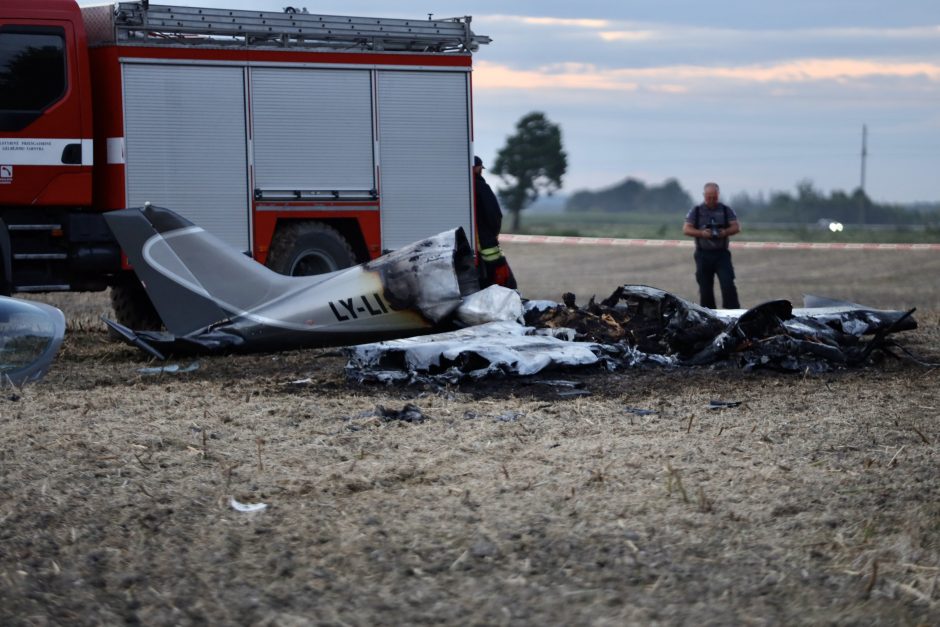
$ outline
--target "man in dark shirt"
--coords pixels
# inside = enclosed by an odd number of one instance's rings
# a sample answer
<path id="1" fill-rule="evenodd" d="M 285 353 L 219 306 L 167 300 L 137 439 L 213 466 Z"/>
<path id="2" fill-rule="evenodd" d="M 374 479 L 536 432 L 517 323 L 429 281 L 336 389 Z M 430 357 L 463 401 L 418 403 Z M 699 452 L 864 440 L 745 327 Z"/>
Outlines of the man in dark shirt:
<path id="1" fill-rule="evenodd" d="M 498 237 L 501 231 L 502 213 L 496 195 L 482 176 L 483 164 L 481 159 L 475 156 L 473 169 L 476 210 L 476 222 L 478 246 L 481 262 L 482 288 L 494 284 L 513 289 L 517 288 L 516 280 L 499 246 Z"/>
<path id="2" fill-rule="evenodd" d="M 726 309 L 739 309 L 740 305 L 734 281 L 735 277 L 729 247 L 729 237 L 740 232 L 740 226 L 735 212 L 729 207 L 719 201 L 719 185 L 710 181 L 704 187 L 704 203 L 694 207 L 687 214 L 683 230 L 684 235 L 695 238 L 696 249 L 694 255 L 696 266 L 696 277 L 699 287 L 701 305 L 715 310 L 714 277 L 718 276 L 722 297 L 722 306 Z"/>

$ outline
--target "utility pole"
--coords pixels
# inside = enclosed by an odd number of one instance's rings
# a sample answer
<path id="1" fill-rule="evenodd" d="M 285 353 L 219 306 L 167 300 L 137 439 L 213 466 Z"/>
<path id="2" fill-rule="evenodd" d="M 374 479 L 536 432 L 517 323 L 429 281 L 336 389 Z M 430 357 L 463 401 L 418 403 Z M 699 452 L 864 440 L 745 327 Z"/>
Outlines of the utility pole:
<path id="1" fill-rule="evenodd" d="M 867 125 L 863 123 L 862 132 L 861 165 L 860 184 L 860 189 L 861 193 L 859 199 L 859 223 L 864 225 L 866 222 L 866 199 L 865 195 L 866 173 L 867 149 Z"/>
<path id="2" fill-rule="evenodd" d="M 867 148 L 867 125 L 863 124 L 862 133 L 861 163 L 860 189 L 864 194 L 866 181 L 866 170 Z"/>

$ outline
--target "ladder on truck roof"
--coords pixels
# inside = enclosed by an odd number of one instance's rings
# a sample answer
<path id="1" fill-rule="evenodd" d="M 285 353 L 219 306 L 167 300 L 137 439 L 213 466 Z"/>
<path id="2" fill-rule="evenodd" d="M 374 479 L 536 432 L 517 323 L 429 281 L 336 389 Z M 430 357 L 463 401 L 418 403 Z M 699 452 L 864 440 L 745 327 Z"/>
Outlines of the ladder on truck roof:
<path id="1" fill-rule="evenodd" d="M 135 2 L 119 2 L 114 8 L 112 19 L 113 41 L 121 43 L 176 43 L 188 45 L 233 45 L 244 46 L 320 48 L 354 50 L 467 53 L 477 50 L 479 45 L 490 43 L 491 38 L 474 34 L 470 28 L 471 17 L 417 20 L 316 15 L 288 8 L 285 12 L 251 11 L 156 5 L 143 0 Z"/>

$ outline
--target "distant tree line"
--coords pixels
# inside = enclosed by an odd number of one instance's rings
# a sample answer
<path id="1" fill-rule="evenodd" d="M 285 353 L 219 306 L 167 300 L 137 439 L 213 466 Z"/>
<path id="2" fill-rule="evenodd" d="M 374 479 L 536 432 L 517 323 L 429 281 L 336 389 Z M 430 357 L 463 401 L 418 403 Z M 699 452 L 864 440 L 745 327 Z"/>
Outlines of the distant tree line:
<path id="1" fill-rule="evenodd" d="M 641 181 L 634 178 L 628 178 L 621 183 L 599 191 L 579 191 L 569 197 L 565 210 L 571 212 L 658 212 L 667 213 L 686 212 L 693 204 L 692 197 L 684 190 L 676 179 L 669 179 L 660 185 L 648 186 Z"/>
<path id="2" fill-rule="evenodd" d="M 812 224 L 821 219 L 828 219 L 850 224 L 887 224 L 910 225 L 921 224 L 940 225 L 940 202 L 909 205 L 873 202 L 860 188 L 851 193 L 835 190 L 828 194 L 816 188 L 810 180 L 802 180 L 796 186 L 795 192 L 775 191 L 766 196 L 762 193 L 755 195 L 742 192 L 724 200 L 741 216 L 755 222 Z M 619 184 L 597 191 L 579 191 L 569 197 L 565 210 L 569 212 L 606 212 L 610 213 L 631 212 L 658 213 L 674 215 L 683 214 L 700 200 L 695 199 L 674 179 L 668 179 L 660 185 L 648 185 L 634 178 L 628 178 Z"/>
<path id="3" fill-rule="evenodd" d="M 810 180 L 803 180 L 797 184 L 795 193 L 780 191 L 773 192 L 767 197 L 762 195 L 752 196 L 745 192 L 735 195 L 730 203 L 738 214 L 757 222 L 780 223 L 808 223 L 828 219 L 848 224 L 888 224 L 907 225 L 940 223 L 940 203 L 922 203 L 916 206 L 874 202 L 859 188 L 850 194 L 840 190 L 835 190 L 828 194 L 816 188 Z"/>

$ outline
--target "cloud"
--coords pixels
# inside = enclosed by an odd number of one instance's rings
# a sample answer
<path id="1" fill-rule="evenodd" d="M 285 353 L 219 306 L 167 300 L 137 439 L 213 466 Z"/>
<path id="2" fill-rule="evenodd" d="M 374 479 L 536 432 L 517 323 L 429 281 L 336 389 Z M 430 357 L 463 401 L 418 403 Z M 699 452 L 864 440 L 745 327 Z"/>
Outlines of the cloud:
<path id="1" fill-rule="evenodd" d="M 711 40 L 740 38 L 751 40 L 765 40 L 769 38 L 858 39 L 940 39 L 940 24 L 899 27 L 809 27 L 765 29 L 755 28 L 745 28 L 741 29 L 699 26 L 661 22 L 644 22 L 602 19 L 492 14 L 477 15 L 474 19 L 477 23 L 494 24 L 512 23 L 538 27 L 561 27 L 586 31 L 607 42 L 647 41 L 657 39 L 681 40 L 706 38 Z"/>
<path id="2" fill-rule="evenodd" d="M 841 38 L 845 37 L 860 38 L 894 38 L 898 39 L 913 38 L 940 38 L 940 24 L 930 26 L 922 26 L 898 28 L 847 27 L 837 28 L 827 28 L 805 29 L 805 32 L 827 37 Z"/>
<path id="3" fill-rule="evenodd" d="M 928 62 L 899 62 L 852 59 L 801 59 L 764 66 L 720 67 L 710 68 L 691 67 L 679 68 L 666 68 L 673 76 L 693 78 L 721 78 L 746 81 L 790 83 L 798 82 L 883 77 L 908 78 L 921 77 L 930 80 L 940 80 L 940 64 Z M 659 69 L 652 69 L 654 74 Z"/>
<path id="4" fill-rule="evenodd" d="M 495 16 L 499 19 L 504 20 L 517 21 L 524 24 L 542 26 L 557 26 L 574 27 L 590 29 L 599 29 L 608 28 L 610 24 L 609 20 L 580 18 L 535 17 L 531 16 Z"/>
<path id="5" fill-rule="evenodd" d="M 649 30 L 620 30 L 616 31 L 601 31 L 597 34 L 603 41 L 610 42 L 633 42 L 650 41 L 662 37 L 661 31 Z"/>
<path id="6" fill-rule="evenodd" d="M 710 40 L 714 42 L 717 38 L 729 40 L 766 41 L 770 39 L 779 39 L 854 40 L 867 40 L 940 39 L 940 26 L 923 26 L 899 28 L 883 28 L 861 27 L 833 28 L 765 29 L 735 29 L 695 27 L 682 25 L 644 24 L 627 24 L 618 29 L 611 29 L 618 23 L 611 23 L 606 27 L 595 27 L 597 37 L 608 42 L 629 42 L 659 40 L 681 41 L 686 40 Z"/>
<path id="7" fill-rule="evenodd" d="M 809 58 L 830 58 L 883 59 L 919 61 L 940 59 L 940 25 L 876 26 L 737 28 L 724 26 L 712 27 L 695 24 L 523 16 L 484 16 L 475 17 L 475 29 L 494 37 L 496 43 L 482 53 L 488 58 L 501 57 L 504 62 L 531 67 L 556 60 L 560 57 L 616 66 L 625 58 L 638 65 L 668 65 L 697 64 L 707 60 L 714 64 L 771 63 L 794 58 L 794 52 Z"/>
<path id="8" fill-rule="evenodd" d="M 598 71 L 592 66 L 585 66 L 581 64 L 564 64 L 553 66 L 548 66 L 534 70 L 525 70 L 515 69 L 505 65 L 483 61 L 475 64 L 473 80 L 474 90 L 519 89 L 523 90 L 546 89 L 552 90 L 559 89 L 606 90 L 633 91 L 637 88 L 636 84 L 611 76 L 609 72 Z"/>
<path id="9" fill-rule="evenodd" d="M 561 63 L 546 65 L 530 70 L 516 69 L 507 65 L 483 61 L 477 63 L 474 74 L 475 89 L 572 89 L 618 91 L 634 91 L 641 89 L 663 93 L 681 94 L 717 82 L 791 84 L 826 81 L 845 83 L 874 78 L 923 79 L 940 82 L 940 63 L 922 61 L 916 62 L 851 59 L 831 59 L 809 58 L 784 61 L 771 64 L 757 64 L 734 66 L 712 66 L 678 65 L 637 68 L 602 68 L 592 64 L 580 63 Z"/>

